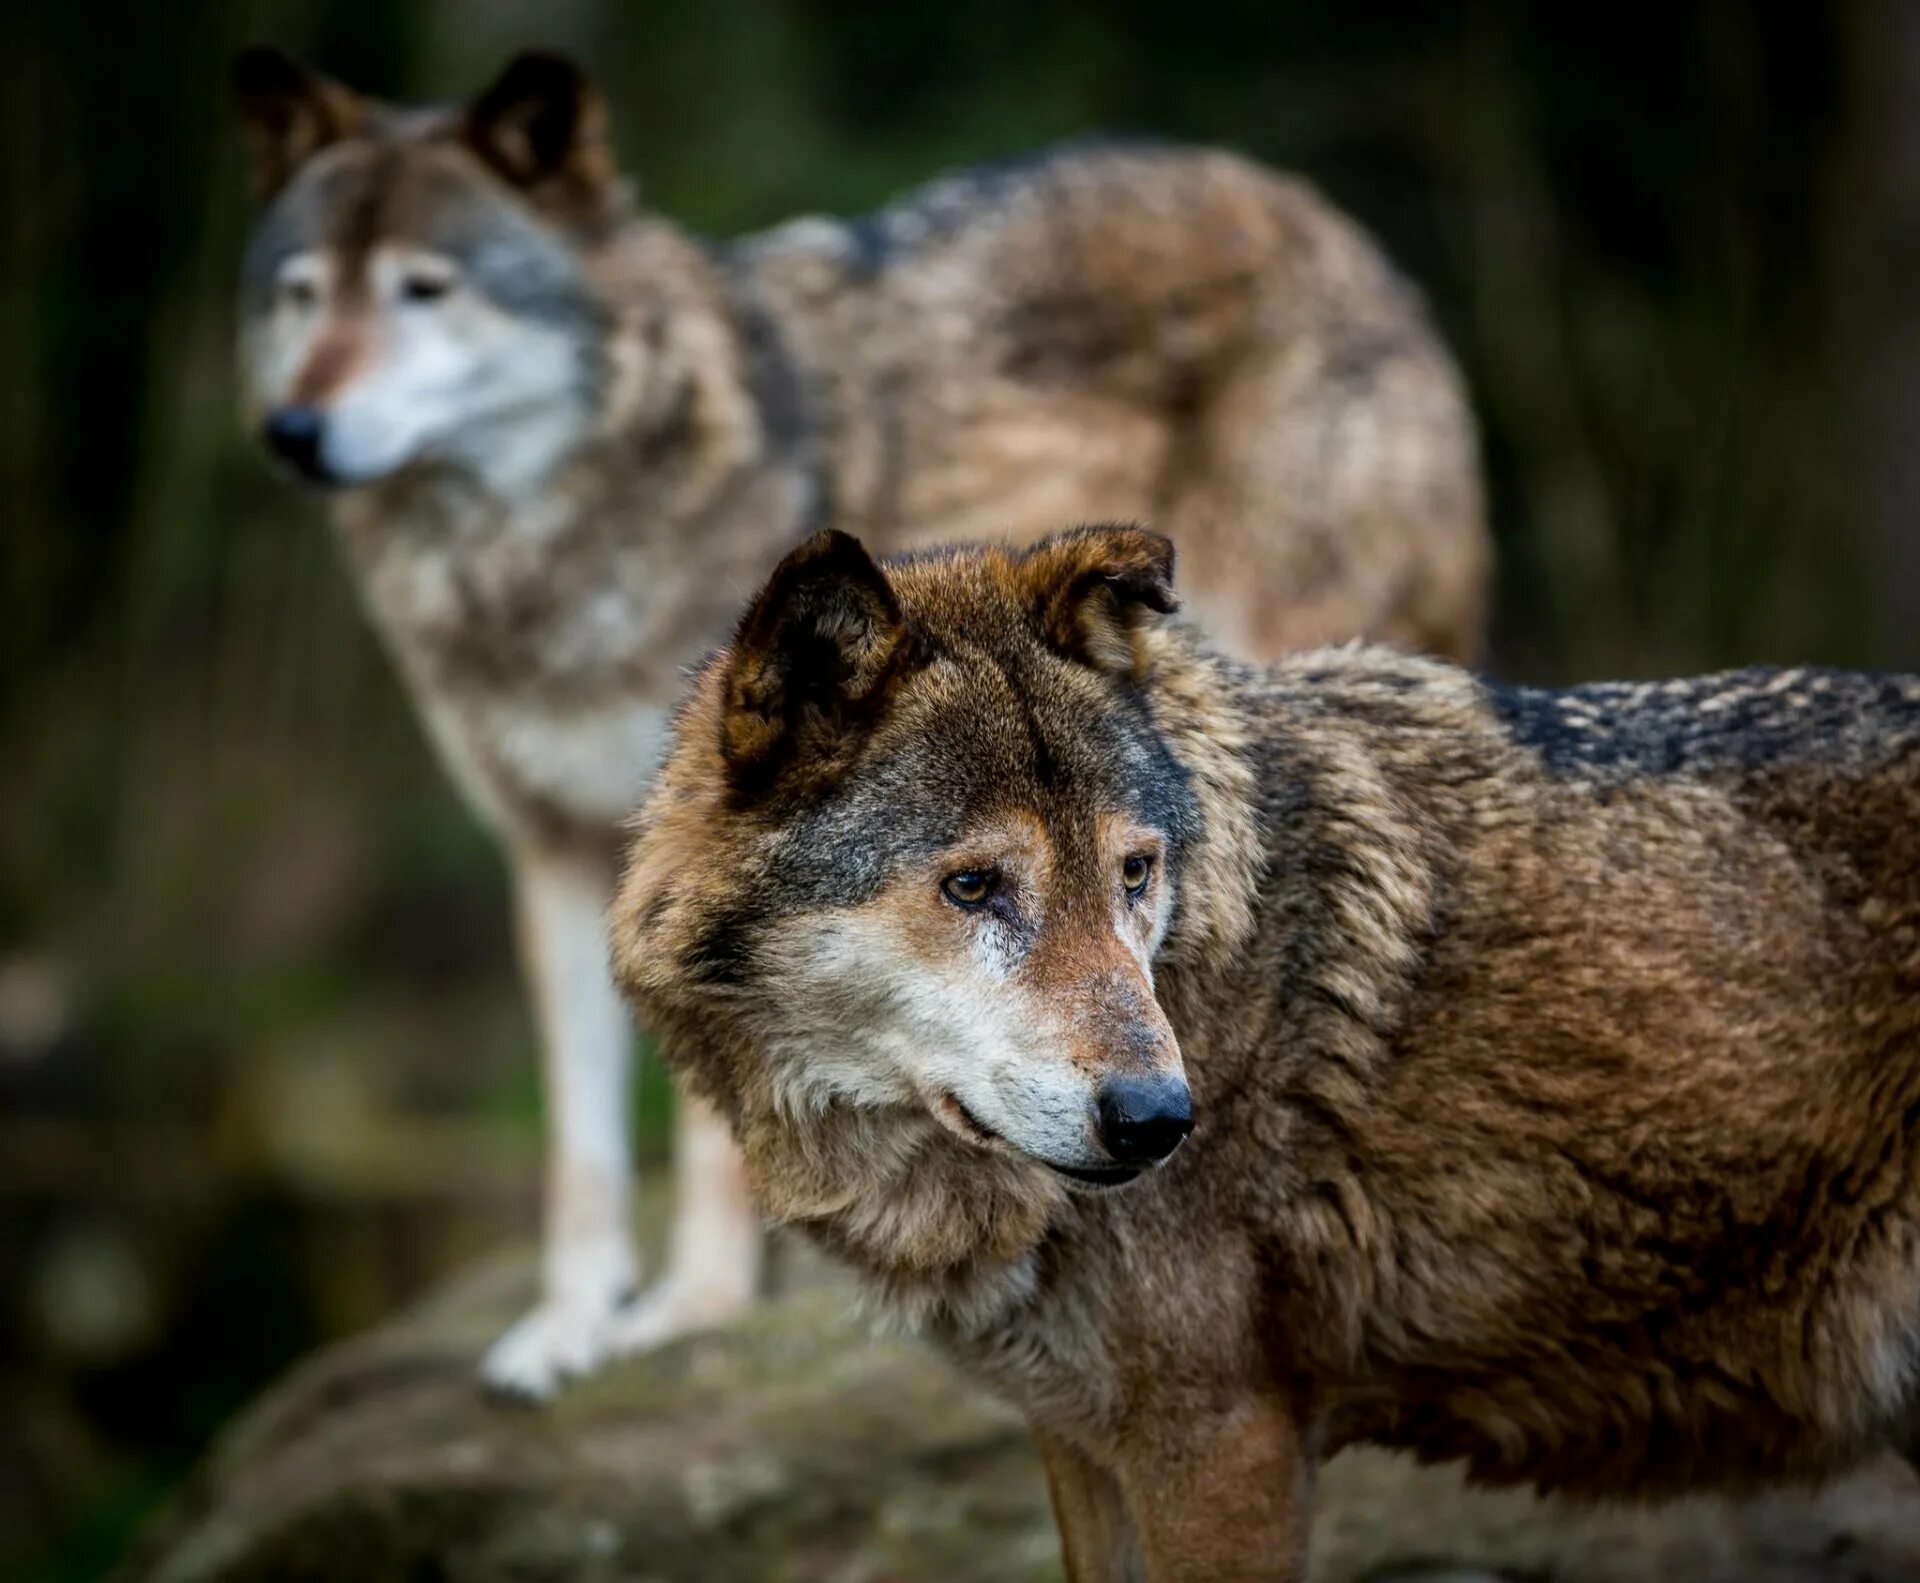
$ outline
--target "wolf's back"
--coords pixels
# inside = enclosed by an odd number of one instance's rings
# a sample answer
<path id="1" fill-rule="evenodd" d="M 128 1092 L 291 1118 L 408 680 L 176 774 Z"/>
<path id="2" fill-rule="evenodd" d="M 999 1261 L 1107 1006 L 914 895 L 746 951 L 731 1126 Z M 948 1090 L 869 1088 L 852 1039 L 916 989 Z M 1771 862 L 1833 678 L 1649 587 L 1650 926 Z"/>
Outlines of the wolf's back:
<path id="1" fill-rule="evenodd" d="M 1770 846 L 1818 889 L 1835 916 L 1853 919 L 1889 953 L 1886 960 L 1910 994 L 1920 994 L 1920 676 L 1801 668 L 1754 668 L 1680 681 L 1594 684 L 1561 691 L 1492 688 L 1491 705 L 1515 744 L 1531 752 L 1548 780 L 1581 783 L 1602 799 L 1656 798 L 1674 817 L 1697 805 L 1704 819 L 1716 805 L 1737 808 L 1752 844 Z"/>
<path id="2" fill-rule="evenodd" d="M 1807 668 L 1752 667 L 1705 676 L 1652 682 L 1602 682 L 1558 690 L 1511 687 L 1490 688 L 1490 702 L 1516 743 L 1535 750 L 1550 771 L 1606 780 L 1683 775 L 1709 779 L 1758 778 L 1815 769 L 1842 776 L 1920 776 L 1920 676 Z"/>
<path id="3" fill-rule="evenodd" d="M 1303 183 L 1225 151 L 1120 141 L 1070 144 L 938 179 L 866 219 L 803 219 L 729 250 L 732 269 L 814 394 L 837 523 L 886 551 L 985 534 L 1029 541 L 1074 521 L 1141 519 L 1176 540 L 1186 595 L 1223 644 L 1253 658 L 1360 636 L 1470 660 L 1480 649 L 1489 558 L 1473 425 L 1463 386 L 1419 296 L 1364 232 Z"/>

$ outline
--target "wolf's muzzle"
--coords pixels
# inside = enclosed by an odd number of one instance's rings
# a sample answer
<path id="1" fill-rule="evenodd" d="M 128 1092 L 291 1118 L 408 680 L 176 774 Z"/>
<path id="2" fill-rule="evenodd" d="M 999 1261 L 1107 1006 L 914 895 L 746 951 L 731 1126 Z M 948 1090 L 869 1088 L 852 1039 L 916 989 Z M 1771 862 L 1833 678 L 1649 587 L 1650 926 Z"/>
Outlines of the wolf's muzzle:
<path id="1" fill-rule="evenodd" d="M 325 429 L 325 415 L 318 409 L 304 404 L 279 407 L 268 415 L 261 438 L 268 449 L 307 481 L 322 484 L 336 481 L 321 455 Z"/>
<path id="2" fill-rule="evenodd" d="M 1182 1079 L 1170 1076 L 1129 1076 L 1112 1078 L 1100 1090 L 1096 1100 L 1096 1132 L 1102 1146 L 1119 1164 L 1136 1167 L 1155 1164 L 1169 1156 L 1190 1133 L 1193 1125 L 1189 1089 Z"/>

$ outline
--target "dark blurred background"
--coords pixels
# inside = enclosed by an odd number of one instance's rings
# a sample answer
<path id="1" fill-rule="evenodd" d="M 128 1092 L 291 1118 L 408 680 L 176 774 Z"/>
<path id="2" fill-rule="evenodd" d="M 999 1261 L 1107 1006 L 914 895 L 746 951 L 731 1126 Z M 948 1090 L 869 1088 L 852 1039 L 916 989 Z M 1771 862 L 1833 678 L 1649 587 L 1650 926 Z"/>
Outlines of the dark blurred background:
<path id="1" fill-rule="evenodd" d="M 1920 663 L 1920 272 L 1920 13 L 1910 6 L 1334 6 L 1272 1 L 1074 8 L 1011 0 L 920 7 L 767 0 L 438 0 L 122 6 L 26 0 L 0 24 L 0 938 L 0 1578 L 96 1577 L 237 1404 L 304 1350 L 376 1319 L 458 1263 L 533 1233 L 540 1136 L 532 1037 L 513 974 L 500 863 L 443 781 L 356 605 L 316 509 L 270 478 L 232 416 L 230 286 L 246 217 L 225 63 L 242 41 L 274 40 L 357 86 L 400 99 L 465 96 L 523 43 L 570 49 L 602 79 L 646 201 L 702 232 L 733 234 L 808 209 L 861 210 L 943 167 L 1090 130 L 1134 130 L 1229 144 L 1312 176 L 1425 284 L 1482 414 L 1501 567 L 1494 669 L 1522 680 L 1699 669 L 1754 660 Z M 665 1098 L 657 1083 L 641 1096 L 642 1135 L 657 1149 Z"/>

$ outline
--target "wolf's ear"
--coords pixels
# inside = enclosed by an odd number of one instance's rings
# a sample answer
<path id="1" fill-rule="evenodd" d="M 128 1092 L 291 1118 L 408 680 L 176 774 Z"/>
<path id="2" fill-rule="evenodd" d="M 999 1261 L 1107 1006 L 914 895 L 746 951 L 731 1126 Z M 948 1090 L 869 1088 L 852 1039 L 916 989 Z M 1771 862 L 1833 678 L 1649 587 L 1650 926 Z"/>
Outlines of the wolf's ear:
<path id="1" fill-rule="evenodd" d="M 893 588 L 857 538 L 837 531 L 822 531 L 785 557 L 743 618 L 726 661 L 720 749 L 738 788 L 766 789 L 791 767 L 822 779 L 836 772 L 884 705 L 914 646 Z"/>
<path id="2" fill-rule="evenodd" d="M 253 149 L 255 191 L 263 200 L 278 192 L 301 164 L 325 147 L 357 132 L 365 119 L 362 100 L 345 86 L 306 69 L 277 48 L 255 45 L 243 49 L 235 56 L 231 71 L 234 94 Z"/>
<path id="3" fill-rule="evenodd" d="M 518 54 L 465 111 L 460 131 L 463 142 L 503 179 L 526 193 L 530 200 L 565 220 L 591 226 L 609 221 L 619 206 L 621 188 L 608 137 L 608 119 L 604 99 L 575 62 L 555 53 L 529 51 Z"/>
<path id="4" fill-rule="evenodd" d="M 1020 564 L 1045 638 L 1057 650 L 1096 669 L 1140 675 L 1145 664 L 1138 635 L 1152 615 L 1172 612 L 1180 606 L 1173 585 L 1174 547 L 1165 536 L 1134 526 L 1097 524 L 1050 536 L 1029 550 Z"/>

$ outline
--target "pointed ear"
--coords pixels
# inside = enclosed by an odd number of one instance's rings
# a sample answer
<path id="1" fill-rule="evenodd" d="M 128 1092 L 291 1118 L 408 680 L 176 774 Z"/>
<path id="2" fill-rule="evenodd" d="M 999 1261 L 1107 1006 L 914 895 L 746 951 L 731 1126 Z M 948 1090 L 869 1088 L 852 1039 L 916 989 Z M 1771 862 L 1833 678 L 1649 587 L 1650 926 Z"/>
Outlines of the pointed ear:
<path id="1" fill-rule="evenodd" d="M 901 607 L 885 576 L 854 536 L 828 530 L 809 539 L 781 562 L 742 620 L 726 661 L 721 720 L 721 752 L 740 790 L 764 790 L 790 771 L 821 780 L 836 774 L 880 712 L 914 649 Z"/>
<path id="2" fill-rule="evenodd" d="M 531 51 L 518 54 L 466 110 L 460 129 L 463 142 L 503 179 L 521 190 L 538 206 L 569 222 L 592 227 L 613 219 L 621 201 L 621 186 L 608 138 L 608 119 L 603 98 L 576 63 L 558 54 Z"/>
<path id="3" fill-rule="evenodd" d="M 1147 620 L 1180 607 L 1173 585 L 1174 548 L 1168 538 L 1137 526 L 1099 525 L 1079 528 L 1041 540 L 1024 557 L 1021 566 L 1046 641 L 1064 654 L 1096 669 L 1126 673 L 1140 679 L 1145 658 L 1137 639 Z"/>
<path id="4" fill-rule="evenodd" d="M 234 94 L 253 150 L 255 195 L 263 199 L 274 196 L 306 160 L 332 143 L 354 135 L 364 123 L 364 107 L 359 97 L 337 82 L 305 69 L 282 51 L 268 46 L 249 46 L 235 56 L 231 71 Z"/>

